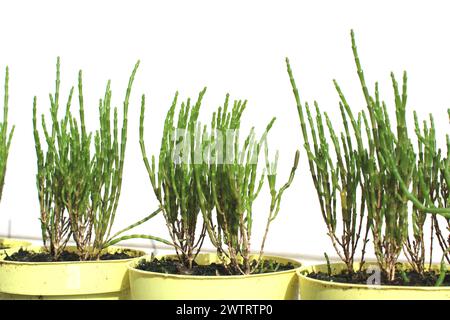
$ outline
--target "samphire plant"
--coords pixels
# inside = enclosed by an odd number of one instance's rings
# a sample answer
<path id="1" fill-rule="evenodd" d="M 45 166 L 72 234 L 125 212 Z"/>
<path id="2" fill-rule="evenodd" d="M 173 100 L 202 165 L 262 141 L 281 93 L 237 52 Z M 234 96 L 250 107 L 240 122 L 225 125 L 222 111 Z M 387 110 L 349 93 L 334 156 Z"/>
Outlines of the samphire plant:
<path id="1" fill-rule="evenodd" d="M 327 113 L 322 113 L 317 102 L 314 102 L 316 114 L 313 118 L 308 102 L 302 105 L 299 94 L 288 59 L 286 59 L 287 67 L 297 106 L 305 148 L 308 156 L 310 170 L 312 178 L 318 197 L 322 215 L 330 238 L 336 253 L 345 264 L 349 273 L 354 273 L 355 254 L 362 252 L 360 259 L 360 270 L 364 264 L 364 255 L 370 229 L 365 216 L 365 202 L 366 192 L 361 192 L 362 182 L 361 173 L 362 162 L 359 156 L 362 151 L 361 146 L 362 125 L 361 121 L 362 113 L 358 115 L 357 122 L 343 97 L 339 104 L 341 116 L 345 131 L 337 135 Z M 349 118 L 353 125 L 352 132 L 349 127 Z M 331 138 L 333 150 L 330 150 L 329 136 Z M 341 92 L 336 80 L 335 86 L 339 93 Z M 306 111 L 307 121 L 304 119 Z M 325 128 L 324 117 L 328 134 Z M 352 138 L 356 136 L 357 142 Z"/>
<path id="2" fill-rule="evenodd" d="M 231 113 L 229 110 L 229 95 L 227 95 L 223 107 L 219 107 L 218 111 L 213 114 L 210 133 L 204 126 L 203 132 L 198 134 L 195 153 L 203 155 L 203 162 L 194 164 L 201 210 L 211 242 L 216 247 L 219 258 L 229 274 L 239 274 L 246 275 L 261 271 L 263 267 L 262 263 L 265 243 L 271 223 L 275 220 L 279 213 L 282 196 L 284 192 L 292 183 L 298 163 L 299 153 L 296 153 L 293 167 L 288 180 L 279 190 L 276 186 L 278 153 L 273 164 L 268 161 L 268 149 L 266 137 L 274 122 L 275 118 L 270 121 L 260 139 L 257 139 L 253 127 L 241 146 L 239 139 L 240 122 L 242 114 L 246 107 L 247 101 L 234 101 Z M 266 176 L 271 198 L 266 226 L 259 253 L 256 258 L 252 258 L 251 247 L 254 216 L 253 211 L 253 204 L 262 188 Z M 258 169 L 260 154 L 265 145 L 266 168 L 263 173 L 259 174 Z"/>
<path id="3" fill-rule="evenodd" d="M 352 47 L 359 77 L 369 113 L 369 122 L 366 126 L 369 149 L 368 158 L 362 160 L 365 162 L 363 173 L 364 177 L 364 187 L 367 194 L 366 200 L 372 232 L 376 257 L 382 270 L 386 273 L 389 280 L 394 281 L 396 273 L 396 265 L 404 244 L 408 237 L 408 217 L 409 211 L 407 197 L 399 194 L 400 186 L 396 178 L 389 170 L 383 158 L 383 152 L 388 152 L 395 156 L 395 161 L 400 169 L 399 173 L 407 185 L 411 185 L 415 163 L 415 154 L 408 133 L 406 114 L 407 88 L 407 78 L 406 71 L 403 75 L 403 81 L 401 93 L 393 72 L 391 76 L 394 94 L 396 121 L 396 130 L 392 129 L 386 104 L 380 100 L 377 83 L 376 82 L 374 96 L 370 95 L 366 85 L 363 72 L 358 55 L 353 32 L 352 33 Z M 384 139 L 387 132 L 391 133 L 391 139 Z"/>
<path id="4" fill-rule="evenodd" d="M 398 259 L 403 250 L 413 270 L 423 275 L 425 270 L 425 251 L 424 228 L 426 217 L 423 206 L 433 201 L 443 206 L 448 198 L 445 174 L 448 169 L 448 162 L 442 161 L 435 145 L 435 132 L 432 124 L 430 129 L 424 127 L 422 136 L 416 117 L 416 131 L 418 138 L 419 155 L 417 158 L 408 130 L 406 113 L 407 91 L 407 76 L 405 71 L 401 86 L 391 72 L 395 109 L 395 127 L 391 122 L 386 103 L 380 99 L 377 82 L 372 96 L 369 92 L 359 58 L 353 30 L 351 34 L 352 49 L 359 79 L 367 107 L 367 113 L 363 110 L 355 117 L 337 81 L 334 84 L 338 94 L 344 132 L 338 138 L 326 113 L 322 114 L 316 102 L 316 121 L 311 115 L 309 104 L 302 105 L 288 60 L 287 67 L 297 104 L 306 150 L 308 154 L 311 172 L 321 206 L 323 216 L 335 249 L 350 273 L 355 271 L 352 266 L 358 243 L 362 238 L 360 267 L 364 262 L 365 244 L 368 240 L 368 231 L 371 230 L 375 254 L 380 268 L 390 282 L 395 280 L 398 270 L 407 284 L 408 280 L 403 269 L 398 267 Z M 341 236 L 336 236 L 336 208 L 339 204 L 341 209 Z M 411 208 L 408 200 L 414 197 L 405 190 L 412 190 L 418 197 Z M 335 161 L 330 157 L 329 138 L 333 143 Z M 434 207 L 428 211 L 443 213 L 446 209 Z M 328 135 L 324 132 L 323 115 L 326 120 Z M 435 230 L 440 230 L 436 218 L 433 216 Z M 311 148 L 307 124 L 314 144 Z M 305 112 L 309 121 L 305 122 Z M 409 227 L 412 220 L 412 233 Z"/>
<path id="5" fill-rule="evenodd" d="M 194 150 L 195 132 L 202 101 L 206 88 L 199 93 L 197 101 L 191 104 L 190 99 L 182 103 L 177 115 L 175 115 L 178 97 L 178 92 L 176 93 L 165 120 L 158 162 L 157 165 L 154 155 L 149 162 L 146 152 L 144 136 L 145 96 L 142 98 L 140 122 L 140 143 L 143 159 L 156 197 L 158 201 L 170 235 L 172 243 L 160 239 L 162 242 L 173 246 L 180 261 L 185 268 L 191 269 L 194 261 L 200 251 L 206 235 L 206 227 L 204 222 L 199 222 L 199 216 L 200 210 L 199 197 L 196 191 L 196 178 L 194 174 L 194 153 L 188 150 Z M 200 231 L 196 230 L 198 222 L 202 224 Z M 202 176 L 203 172 L 198 174 Z"/>
<path id="6" fill-rule="evenodd" d="M 429 125 L 425 120 L 421 129 L 415 114 L 416 134 L 418 138 L 419 162 L 415 172 L 417 178 L 415 188 L 409 188 L 402 177 L 393 157 L 388 153 L 384 151 L 384 156 L 390 169 L 399 181 L 402 193 L 412 202 L 415 209 L 414 222 L 414 227 L 423 225 L 427 213 L 431 214 L 431 225 L 443 254 L 442 261 L 442 274 L 446 268 L 445 263 L 450 263 L 450 150 L 450 137 L 446 134 L 446 140 L 447 150 L 446 155 L 442 158 L 442 150 L 437 148 L 435 128 L 433 116 L 430 114 Z M 407 247 L 411 262 L 421 268 L 425 265 L 424 259 L 417 259 L 417 244 L 422 243 L 420 240 L 421 232 L 419 229 L 417 240 Z M 444 235 L 439 222 L 439 215 L 446 221 L 447 235 Z M 450 108 L 448 113 L 450 121 Z"/>
<path id="7" fill-rule="evenodd" d="M 374 97 L 369 94 L 358 55 L 353 32 L 352 33 L 352 47 L 359 77 L 369 112 L 370 118 L 370 123 L 366 125 L 369 144 L 369 161 L 364 172 L 365 186 L 374 196 L 366 198 L 370 222 L 372 226 L 375 251 L 381 269 L 387 274 L 388 280 L 393 281 L 398 270 L 406 284 L 410 282 L 402 268 L 397 268 L 398 258 L 402 249 L 409 262 L 410 268 L 423 276 L 425 272 L 426 252 L 424 234 L 426 217 L 423 211 L 423 203 L 430 203 L 429 198 L 441 203 L 442 208 L 427 209 L 436 213 L 442 213 L 447 210 L 442 207 L 446 205 L 439 196 L 441 184 L 444 197 L 446 187 L 445 178 L 439 178 L 439 167 L 443 168 L 442 173 L 448 172 L 448 160 L 441 160 L 441 151 L 436 148 L 436 142 L 433 118 L 430 118 L 430 130 L 424 123 L 423 136 L 418 124 L 417 115 L 414 113 L 418 150 L 418 156 L 415 151 L 411 139 L 408 135 L 408 124 L 406 112 L 407 92 L 407 73 L 403 73 L 401 90 L 392 72 L 391 76 L 394 95 L 396 122 L 395 130 L 391 123 L 386 104 L 380 100 L 377 82 L 375 86 Z M 418 194 L 418 198 L 411 208 L 408 200 L 410 196 L 405 190 L 415 190 Z M 431 242 L 429 257 L 431 266 L 433 252 L 433 242 Z M 436 230 L 440 230 L 438 221 L 434 218 L 433 225 Z M 372 161 L 376 156 L 376 166 L 371 166 Z M 371 207 L 374 214 L 370 213 Z"/>
<path id="8" fill-rule="evenodd" d="M 223 265 L 229 274 L 249 274 L 257 271 L 262 260 L 264 245 L 271 222 L 276 218 L 280 209 L 281 196 L 292 182 L 298 161 L 298 153 L 288 182 L 280 189 L 276 191 L 276 162 L 271 164 L 267 161 L 266 167 L 271 195 L 270 212 L 259 257 L 255 263 L 251 264 L 250 247 L 253 217 L 252 212 L 252 205 L 263 185 L 265 177 L 264 173 L 258 178 L 258 160 L 265 138 L 275 119 L 271 121 L 260 140 L 256 140 L 253 128 L 241 148 L 239 141 L 240 118 L 246 106 L 246 101 L 235 101 L 232 112 L 228 112 L 229 95 L 226 96 L 225 104 L 214 113 L 210 131 L 198 121 L 202 101 L 206 88 L 199 93 L 196 103 L 191 103 L 190 99 L 182 103 L 176 116 L 177 92 L 166 117 L 158 162 L 153 155 L 150 162 L 147 158 L 144 139 L 145 96 L 142 100 L 140 124 L 140 144 L 143 157 L 154 192 L 159 202 L 172 242 L 161 241 L 174 247 L 179 260 L 185 268 L 191 269 L 207 235 L 217 250 L 218 255 Z M 266 145 L 266 158 L 268 153 Z"/>
<path id="9" fill-rule="evenodd" d="M 3 118 L 0 124 L 0 200 L 2 197 L 3 191 L 3 187 L 5 182 L 5 178 L 9 151 L 14 131 L 14 125 L 9 131 L 8 126 L 8 115 L 9 93 L 9 69 L 10 68 L 6 67 L 5 75 L 4 90 L 3 113 Z"/>
<path id="10" fill-rule="evenodd" d="M 42 114 L 43 141 L 46 145 L 46 149 L 42 147 L 37 121 L 37 100 L 35 96 L 33 106 L 33 123 L 37 160 L 37 171 L 36 180 L 40 205 L 42 236 L 45 247 L 54 260 L 58 259 L 65 249 L 68 241 L 73 237 L 81 260 L 89 260 L 98 259 L 103 249 L 129 237 L 119 237 L 120 234 L 149 219 L 152 215 L 111 236 L 121 189 L 127 136 L 127 118 L 131 89 L 139 63 L 137 62 L 130 77 L 123 104 L 123 115 L 122 124 L 119 129 L 117 107 L 111 108 L 112 92 L 110 88 L 110 81 L 107 82 L 104 97 L 100 99 L 98 108 L 100 128 L 94 132 L 88 132 L 85 123 L 82 71 L 78 74 L 78 89 L 79 117 L 74 116 L 71 109 L 74 87 L 71 88 L 65 107 L 63 116 L 59 118 L 60 100 L 60 59 L 57 58 L 55 92 L 50 95 L 50 127 Z"/>

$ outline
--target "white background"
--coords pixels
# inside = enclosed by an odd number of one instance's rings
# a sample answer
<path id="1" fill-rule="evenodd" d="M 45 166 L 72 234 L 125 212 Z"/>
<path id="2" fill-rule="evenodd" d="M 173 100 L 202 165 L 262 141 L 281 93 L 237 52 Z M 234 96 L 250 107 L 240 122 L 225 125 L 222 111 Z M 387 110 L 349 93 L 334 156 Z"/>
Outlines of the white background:
<path id="1" fill-rule="evenodd" d="M 0 234 L 18 237 L 40 237 L 38 204 L 35 184 L 36 162 L 32 129 L 32 98 L 37 94 L 39 114 L 49 110 L 48 94 L 54 87 L 56 56 L 62 56 L 62 98 L 66 98 L 70 87 L 76 84 L 77 70 L 84 69 L 85 106 L 90 130 L 97 129 L 97 104 L 108 78 L 112 80 L 113 101 L 120 109 L 130 71 L 138 58 L 142 61 L 136 78 L 130 106 L 128 141 L 122 193 L 115 226 L 116 230 L 144 216 L 157 206 L 141 157 L 138 141 L 139 103 L 141 93 L 147 94 L 146 135 L 147 148 L 150 154 L 158 151 L 164 117 L 175 91 L 179 90 L 182 98 L 195 97 L 204 86 L 209 86 L 202 111 L 205 119 L 222 103 L 227 92 L 234 98 L 250 100 L 244 118 L 245 129 L 253 125 L 261 131 L 273 115 L 277 121 L 270 135 L 272 149 L 279 148 L 281 154 L 279 174 L 280 183 L 287 177 L 295 150 L 301 147 L 302 142 L 297 112 L 283 59 L 290 57 L 303 101 L 317 99 L 323 110 L 328 111 L 336 124 L 340 122 L 337 95 L 332 84 L 332 78 L 338 79 L 353 108 L 359 110 L 364 107 L 351 51 L 349 31 L 352 27 L 356 33 L 360 56 L 370 85 L 379 79 L 382 93 L 392 110 L 392 92 L 389 75 L 392 70 L 400 77 L 405 68 L 409 73 L 409 107 L 417 110 L 422 118 L 429 112 L 434 112 L 438 132 L 442 138 L 450 131 L 446 111 L 450 104 L 450 49 L 449 42 L 450 28 L 449 9 L 445 1 L 240 1 L 22 1 L 0 1 L 0 67 L 10 65 L 10 123 L 17 124 L 10 155 L 4 193 L 0 208 Z M 300 167 L 292 187 L 285 194 L 280 215 L 273 225 L 266 248 L 270 253 L 320 256 L 325 250 L 333 254 L 319 210 L 304 151 L 301 149 Z M 255 207 L 256 225 L 255 250 L 265 221 L 269 204 L 267 190 L 263 190 Z M 162 218 L 158 217 L 137 231 L 168 238 Z"/>

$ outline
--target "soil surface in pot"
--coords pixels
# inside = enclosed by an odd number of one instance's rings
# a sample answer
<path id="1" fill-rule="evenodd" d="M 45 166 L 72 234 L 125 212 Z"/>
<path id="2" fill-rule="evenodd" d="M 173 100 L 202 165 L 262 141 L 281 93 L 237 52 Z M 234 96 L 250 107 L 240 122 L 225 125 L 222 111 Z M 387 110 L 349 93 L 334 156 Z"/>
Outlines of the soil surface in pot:
<path id="1" fill-rule="evenodd" d="M 7 255 L 4 259 L 5 261 L 28 262 L 62 262 L 81 261 L 80 257 L 77 253 L 73 252 L 65 251 L 61 254 L 57 260 L 54 260 L 52 256 L 48 253 L 44 252 L 36 252 L 30 251 L 23 249 L 18 249 L 20 250 L 10 255 Z M 130 250 L 120 250 L 114 253 L 106 253 L 100 256 L 98 260 L 113 260 L 130 259 L 135 257 Z"/>
<path id="2" fill-rule="evenodd" d="M 140 260 L 135 268 L 139 270 L 168 274 L 206 276 L 219 276 L 242 275 L 241 273 L 232 271 L 230 267 L 219 263 L 214 263 L 207 265 L 201 265 L 194 262 L 191 269 L 186 268 L 185 266 L 176 259 L 161 258 L 161 259 L 154 258 L 150 261 L 144 259 Z M 281 264 L 272 260 L 263 260 L 263 261 L 258 268 L 253 274 L 260 274 L 284 271 L 294 269 L 296 266 L 291 263 Z M 257 261 L 253 260 L 251 263 L 252 267 L 256 265 Z M 244 269 L 242 265 L 240 269 Z"/>
<path id="3" fill-rule="evenodd" d="M 439 276 L 439 274 L 432 272 L 426 272 L 422 275 L 414 271 L 406 271 L 403 273 L 397 272 L 395 281 L 389 281 L 385 273 L 381 273 L 381 285 L 404 286 L 426 286 L 434 287 Z M 373 284 L 373 280 L 374 276 L 373 273 L 367 273 L 364 271 L 358 271 L 352 274 L 351 274 L 344 270 L 340 274 L 334 275 L 329 275 L 328 273 L 320 272 L 309 273 L 307 276 L 314 279 L 331 282 L 353 284 L 361 284 L 365 285 L 369 284 Z M 450 286 L 450 272 L 447 272 L 442 286 Z"/>

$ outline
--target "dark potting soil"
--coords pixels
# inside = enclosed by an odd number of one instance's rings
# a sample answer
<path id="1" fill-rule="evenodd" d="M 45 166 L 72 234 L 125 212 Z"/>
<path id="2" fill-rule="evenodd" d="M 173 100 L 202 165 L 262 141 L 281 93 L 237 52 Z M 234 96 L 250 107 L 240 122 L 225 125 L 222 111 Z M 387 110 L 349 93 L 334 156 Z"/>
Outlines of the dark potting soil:
<path id="1" fill-rule="evenodd" d="M 53 258 L 49 253 L 43 252 L 36 252 L 28 251 L 24 249 L 19 249 L 18 251 L 12 254 L 5 257 L 4 260 L 9 261 L 24 262 L 62 262 L 81 261 L 80 256 L 74 252 L 64 251 L 59 257 L 56 261 Z M 107 253 L 100 256 L 99 260 L 114 260 L 129 259 L 135 257 L 131 253 L 127 253 L 129 250 L 121 250 L 114 253 Z"/>
<path id="2" fill-rule="evenodd" d="M 185 266 L 176 259 L 162 258 L 160 259 L 154 258 L 150 261 L 143 259 L 138 262 L 136 269 L 146 271 L 169 274 L 182 275 L 207 276 L 219 276 L 242 275 L 238 272 L 234 272 L 230 273 L 231 268 L 226 268 L 223 264 L 217 263 L 212 263 L 208 265 L 200 265 L 194 262 L 191 269 L 186 268 Z M 295 269 L 295 266 L 291 263 L 281 264 L 271 260 L 264 260 L 262 264 L 258 268 L 257 272 L 254 274 L 261 274 Z M 255 266 L 257 261 L 253 260 L 251 265 Z"/>
<path id="3" fill-rule="evenodd" d="M 396 277 L 394 281 L 389 281 L 385 273 L 381 273 L 381 280 L 380 278 L 381 285 L 404 286 L 435 286 L 437 280 L 439 276 L 439 274 L 435 272 L 424 272 L 424 275 L 420 274 L 415 271 L 405 271 L 404 274 L 397 272 Z M 328 273 L 320 272 L 309 273 L 307 276 L 314 279 L 331 282 L 353 284 L 368 284 L 369 276 L 373 278 L 373 273 L 367 273 L 364 271 L 358 271 L 353 273 L 349 273 L 345 270 L 339 274 L 330 276 Z M 450 286 L 450 272 L 447 272 L 442 286 Z M 370 280 L 369 283 L 373 283 Z"/>
<path id="4" fill-rule="evenodd" d="M 130 252 L 127 250 L 123 250 L 125 251 L 119 251 L 112 253 L 106 253 L 100 256 L 100 260 L 118 260 L 135 258 L 135 255 L 134 255 Z"/>

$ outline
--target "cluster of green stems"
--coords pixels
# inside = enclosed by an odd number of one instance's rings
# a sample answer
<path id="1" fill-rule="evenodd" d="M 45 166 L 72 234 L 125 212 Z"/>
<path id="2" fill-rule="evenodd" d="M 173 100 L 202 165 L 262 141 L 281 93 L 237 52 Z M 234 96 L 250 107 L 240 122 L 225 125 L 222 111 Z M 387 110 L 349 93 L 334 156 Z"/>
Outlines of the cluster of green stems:
<path id="1" fill-rule="evenodd" d="M 91 260 L 98 259 L 103 251 L 111 245 L 134 236 L 119 236 L 124 232 L 150 219 L 154 214 L 114 234 L 112 232 L 121 190 L 127 137 L 128 111 L 132 86 L 139 64 L 139 60 L 135 65 L 128 83 L 123 104 L 123 116 L 121 128 L 119 128 L 118 109 L 111 107 L 112 95 L 110 80 L 107 83 L 104 95 L 99 101 L 98 107 L 100 128 L 94 132 L 87 131 L 85 122 L 82 71 L 78 75 L 78 100 L 79 108 L 78 119 L 71 110 L 74 87 L 69 92 L 63 115 L 59 117 L 60 103 L 60 59 L 57 58 L 55 92 L 50 94 L 50 127 L 43 114 L 41 118 L 43 137 L 42 141 L 38 130 L 37 109 L 37 97 L 34 98 L 33 109 L 33 128 L 37 159 L 37 169 L 36 182 L 40 207 L 40 219 L 44 246 L 56 261 L 66 249 L 67 243 L 72 239 L 76 245 L 76 251 L 82 260 Z"/>
<path id="2" fill-rule="evenodd" d="M 177 93 L 167 114 L 162 138 L 158 164 L 153 156 L 150 164 L 146 154 L 143 135 L 144 129 L 144 98 L 142 102 L 140 129 L 140 137 L 142 154 L 154 192 L 160 204 L 172 242 L 180 261 L 184 267 L 191 269 L 207 235 L 211 243 L 216 249 L 219 259 L 229 274 L 250 274 L 259 271 L 264 253 L 264 246 L 270 225 L 279 213 L 282 195 L 292 182 L 298 162 L 299 155 L 297 151 L 288 181 L 280 189 L 276 189 L 277 161 L 271 163 L 268 158 L 267 135 L 276 118 L 270 121 L 261 137 L 257 140 L 254 128 L 250 130 L 243 143 L 239 140 L 241 118 L 248 101 L 234 101 L 232 108 L 228 94 L 223 105 L 213 114 L 210 128 L 198 121 L 202 99 L 205 93 L 206 88 L 199 93 L 197 101 L 192 104 L 190 99 L 182 103 L 175 121 L 175 116 L 178 94 Z M 253 205 L 267 178 L 271 199 L 266 227 L 258 254 L 252 254 L 251 247 L 253 224 Z M 261 171 L 258 165 L 263 146 L 265 150 L 265 167 Z"/>
<path id="3" fill-rule="evenodd" d="M 372 95 L 368 89 L 358 54 L 353 30 L 351 36 L 352 49 L 358 76 L 367 108 L 357 114 L 353 113 L 338 82 L 334 80 L 334 84 L 339 97 L 339 106 L 344 130 L 339 136 L 335 131 L 327 113 L 322 113 L 317 102 L 314 103 L 316 114 L 314 118 L 307 103 L 302 104 L 288 58 L 286 62 L 300 120 L 305 149 L 308 156 L 310 169 L 328 234 L 337 253 L 347 267 L 347 271 L 351 273 L 362 269 L 365 262 L 366 245 L 371 234 L 375 254 L 380 267 L 390 281 L 395 280 L 400 253 L 404 252 L 412 268 L 423 275 L 426 269 L 426 252 L 424 230 L 425 222 L 431 213 L 432 235 L 436 236 L 448 262 L 448 241 L 442 233 L 438 215 L 442 215 L 448 226 L 450 214 L 449 190 L 450 174 L 450 144 L 447 136 L 447 156 L 442 159 L 441 150 L 437 149 L 433 119 L 430 115 L 430 126 L 425 121 L 422 130 L 415 114 L 415 122 L 418 152 L 414 149 L 412 139 L 409 135 L 406 116 L 407 88 L 407 76 L 405 71 L 401 86 L 391 72 L 391 76 L 394 98 L 396 128 L 391 122 L 386 103 L 381 100 L 377 82 Z M 361 257 L 357 268 L 354 263 L 356 253 Z M 430 262 L 432 258 L 432 248 L 431 244 Z"/>

